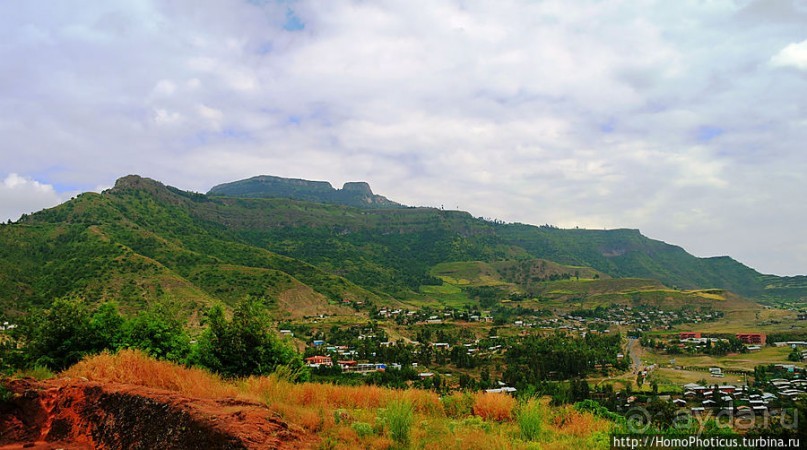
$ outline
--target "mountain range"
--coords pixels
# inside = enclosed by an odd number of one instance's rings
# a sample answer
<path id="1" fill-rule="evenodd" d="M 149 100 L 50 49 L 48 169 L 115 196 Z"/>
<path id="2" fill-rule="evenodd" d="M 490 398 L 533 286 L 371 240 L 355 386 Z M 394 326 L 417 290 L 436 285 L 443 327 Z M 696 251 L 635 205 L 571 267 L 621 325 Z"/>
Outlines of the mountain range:
<path id="1" fill-rule="evenodd" d="M 246 295 L 262 296 L 286 316 L 353 313 L 364 305 L 441 304 L 440 287 L 447 283 L 446 267 L 472 266 L 501 299 L 531 297 L 538 299 L 559 295 L 550 283 L 581 278 L 609 290 L 608 280 L 637 279 L 670 292 L 698 289 L 727 290 L 760 302 L 807 298 L 807 277 L 782 277 L 761 274 L 729 257 L 696 258 L 680 247 L 644 237 L 637 229 L 589 230 L 491 222 L 461 211 L 405 206 L 374 194 L 367 183 L 348 183 L 340 190 L 327 183 L 262 176 L 216 186 L 206 194 L 184 191 L 134 174 L 119 179 L 114 187 L 101 193 L 84 193 L 58 206 L 22 217 L 18 222 L 0 225 L 0 310 L 11 317 L 33 306 L 47 306 L 54 298 L 75 295 L 94 301 L 116 300 L 124 311 L 134 311 L 157 299 L 169 299 L 191 313 L 216 301 L 231 304 Z M 479 292 L 457 282 L 462 295 L 472 300 Z"/>

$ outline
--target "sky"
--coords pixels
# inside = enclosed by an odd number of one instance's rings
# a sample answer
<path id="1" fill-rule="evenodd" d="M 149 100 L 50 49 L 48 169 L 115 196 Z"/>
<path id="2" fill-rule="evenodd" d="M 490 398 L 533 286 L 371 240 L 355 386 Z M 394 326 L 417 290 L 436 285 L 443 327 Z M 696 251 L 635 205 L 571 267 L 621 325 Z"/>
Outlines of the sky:
<path id="1" fill-rule="evenodd" d="M 466 210 L 478 217 L 567 228 L 633 228 L 702 257 L 728 255 L 761 272 L 786 275 L 807 273 L 807 0 L 669 0 L 531 1 L 353 0 L 304 1 L 102 0 L 92 1 L 11 0 L 0 2 L 0 214 L 3 221 L 61 203 L 80 192 L 107 189 L 122 175 L 139 174 L 185 190 L 205 192 L 214 185 L 262 174 L 328 181 L 338 188 L 346 181 L 368 181 L 375 192 L 404 204 Z"/>

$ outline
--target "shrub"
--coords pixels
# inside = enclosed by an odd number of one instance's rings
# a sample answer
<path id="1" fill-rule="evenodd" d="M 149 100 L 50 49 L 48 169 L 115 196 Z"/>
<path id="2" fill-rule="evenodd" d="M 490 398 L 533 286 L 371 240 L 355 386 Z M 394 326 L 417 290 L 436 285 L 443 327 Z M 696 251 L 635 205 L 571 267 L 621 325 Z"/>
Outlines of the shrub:
<path id="1" fill-rule="evenodd" d="M 453 418 L 460 418 L 471 415 L 474 404 L 474 397 L 470 393 L 460 392 L 456 392 L 448 396 L 442 398 L 443 409 L 444 409 L 446 416 Z"/>
<path id="2" fill-rule="evenodd" d="M 374 433 L 373 427 L 369 423 L 363 422 L 356 422 L 351 425 L 351 428 L 355 431 L 357 435 L 361 438 L 371 435 Z"/>
<path id="3" fill-rule="evenodd" d="M 567 407 L 558 408 L 553 411 L 552 423 L 557 429 L 565 434 L 579 437 L 588 436 L 597 431 L 605 431 L 610 427 L 609 422 L 597 418 L 589 413 L 584 413 L 567 406 Z"/>
<path id="4" fill-rule="evenodd" d="M 475 394 L 474 398 L 473 413 L 485 420 L 503 421 L 512 419 L 512 412 L 517 403 L 515 399 L 507 394 L 482 392 Z"/>
<path id="5" fill-rule="evenodd" d="M 13 392 L 4 386 L 5 385 L 0 384 L 0 404 L 7 402 L 13 398 L 14 394 Z"/>
<path id="6" fill-rule="evenodd" d="M 46 367 L 39 365 L 34 365 L 33 367 L 15 372 L 13 377 L 18 378 L 27 378 L 25 377 L 33 378 L 37 380 L 44 380 L 52 378 L 55 376 L 53 372 Z"/>
<path id="7" fill-rule="evenodd" d="M 382 418 L 390 433 L 391 438 L 396 442 L 402 445 L 408 444 L 410 435 L 410 431 L 414 416 L 414 409 L 410 402 L 403 400 L 396 400 L 389 403 L 386 408 L 381 414 Z"/>
<path id="8" fill-rule="evenodd" d="M 236 305 L 231 321 L 225 318 L 224 309 L 221 305 L 214 306 L 207 313 L 208 328 L 200 338 L 193 361 L 227 377 L 242 377 L 252 375 L 264 375 L 272 373 L 280 366 L 288 366 L 284 371 L 295 374 L 299 378 L 305 379 L 306 372 L 302 359 L 292 346 L 279 340 L 271 330 L 271 321 L 262 303 L 257 298 L 247 297 Z"/>
<path id="9" fill-rule="evenodd" d="M 538 439 L 542 431 L 543 423 L 543 415 L 541 409 L 542 407 L 537 400 L 531 399 L 519 407 L 516 415 L 516 419 L 521 433 L 521 438 L 527 441 L 533 441 Z"/>
<path id="10" fill-rule="evenodd" d="M 145 310 L 140 312 L 137 316 L 123 323 L 121 327 L 121 346 L 139 349 L 156 358 L 165 359 L 176 362 L 184 360 L 190 351 L 190 339 L 184 328 L 184 323 L 178 312 L 174 311 L 170 305 L 159 303 L 155 303 Z"/>

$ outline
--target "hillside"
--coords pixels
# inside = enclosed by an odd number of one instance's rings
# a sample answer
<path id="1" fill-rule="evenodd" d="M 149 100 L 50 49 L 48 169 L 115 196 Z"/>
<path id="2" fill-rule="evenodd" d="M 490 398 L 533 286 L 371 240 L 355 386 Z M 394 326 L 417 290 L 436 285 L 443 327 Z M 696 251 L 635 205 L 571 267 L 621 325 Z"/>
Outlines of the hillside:
<path id="1" fill-rule="evenodd" d="M 136 309 L 157 298 L 174 299 L 191 312 L 218 300 L 230 304 L 246 295 L 265 297 L 270 306 L 289 316 L 354 313 L 354 309 L 342 305 L 391 305 L 401 301 L 421 303 L 436 299 L 442 286 L 450 288 L 436 266 L 446 263 L 479 262 L 486 264 L 491 278 L 509 286 L 501 298 L 512 293 L 549 298 L 552 291 L 572 292 L 576 295 L 601 295 L 617 284 L 605 281 L 612 278 L 639 278 L 668 291 L 710 288 L 729 290 L 753 299 L 779 299 L 805 295 L 803 277 L 783 278 L 763 275 L 729 258 L 696 258 L 678 247 L 647 238 L 635 230 L 565 230 L 544 226 L 491 223 L 459 211 L 445 211 L 432 208 L 360 208 L 279 198 L 243 198 L 185 192 L 146 178 L 131 175 L 120 179 L 113 188 L 100 194 L 85 193 L 61 205 L 23 218 L 17 223 L 0 226 L 0 307 L 8 315 L 32 305 L 47 305 L 56 296 L 79 295 L 95 300 L 116 299 L 126 311 Z M 564 282 L 572 287 L 546 286 L 550 282 Z M 588 279 L 586 288 L 573 285 Z"/>
<path id="2" fill-rule="evenodd" d="M 282 449 L 356 449 L 425 448 L 472 449 L 496 448 L 607 449 L 609 432 L 626 432 L 624 421 L 614 422 L 615 415 L 586 404 L 551 406 L 544 400 L 532 399 L 517 400 L 509 395 L 480 392 L 458 392 L 442 396 L 431 390 L 291 382 L 275 374 L 239 380 L 226 380 L 204 370 L 152 359 L 136 351 L 124 350 L 114 355 L 104 354 L 87 357 L 57 378 L 41 381 L 30 379 L 0 379 L 0 430 L 0 448 L 69 449 L 115 448 Z"/>
<path id="3" fill-rule="evenodd" d="M 322 203 L 330 203 L 365 208 L 395 208 L 404 206 L 373 193 L 369 185 L 365 182 L 348 182 L 344 184 L 342 189 L 335 189 L 327 182 L 285 178 L 263 175 L 215 186 L 206 194 L 210 196 L 221 196 L 251 198 L 287 198 Z"/>
<path id="4" fill-rule="evenodd" d="M 78 295 L 95 300 L 117 300 L 125 310 L 139 309 L 154 299 L 176 300 L 189 312 L 218 300 L 229 304 L 247 295 L 263 297 L 273 306 L 287 293 L 306 293 L 308 308 L 285 311 L 290 314 L 316 314 L 326 312 L 351 313 L 350 309 L 339 306 L 343 300 L 356 301 L 379 300 L 377 296 L 338 276 L 332 275 L 304 262 L 239 242 L 221 225 L 202 221 L 191 216 L 194 204 L 208 202 L 205 197 L 182 192 L 139 177 L 125 177 L 114 188 L 102 194 L 86 193 L 62 205 L 30 216 L 15 224 L 0 228 L 2 278 L 0 304 L 7 314 L 31 304 L 46 305 L 55 297 Z"/>

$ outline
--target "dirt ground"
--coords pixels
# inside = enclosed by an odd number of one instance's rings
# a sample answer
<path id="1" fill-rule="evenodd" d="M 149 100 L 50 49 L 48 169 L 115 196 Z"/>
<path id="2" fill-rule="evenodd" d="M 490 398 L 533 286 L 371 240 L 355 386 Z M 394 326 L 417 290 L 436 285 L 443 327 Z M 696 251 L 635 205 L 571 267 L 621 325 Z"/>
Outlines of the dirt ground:
<path id="1" fill-rule="evenodd" d="M 40 382 L 30 379 L 3 380 L 2 384 L 14 395 L 0 405 L 0 450 L 27 448 L 40 449 L 151 449 L 156 448 L 195 449 L 283 449 L 312 447 L 317 442 L 317 438 L 289 428 L 288 424 L 274 415 L 263 404 L 232 399 L 216 400 L 185 397 L 176 393 L 130 385 L 107 383 L 103 384 L 73 379 L 62 379 Z"/>

